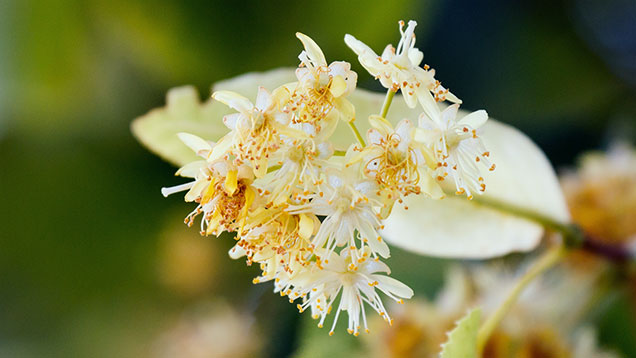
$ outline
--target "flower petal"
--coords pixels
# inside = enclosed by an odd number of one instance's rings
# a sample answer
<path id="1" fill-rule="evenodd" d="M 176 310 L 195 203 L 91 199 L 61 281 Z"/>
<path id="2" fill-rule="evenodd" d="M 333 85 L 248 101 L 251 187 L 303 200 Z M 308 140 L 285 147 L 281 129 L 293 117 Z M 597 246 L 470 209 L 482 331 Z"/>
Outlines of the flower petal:
<path id="1" fill-rule="evenodd" d="M 201 138 L 195 135 L 188 133 L 181 132 L 177 134 L 180 140 L 196 153 L 198 155 L 203 155 L 209 152 L 213 148 L 208 142 Z"/>
<path id="2" fill-rule="evenodd" d="M 412 48 L 408 50 L 408 55 L 409 59 L 414 66 L 419 66 L 423 59 L 423 54 L 419 49 L 415 48 Z"/>
<path id="3" fill-rule="evenodd" d="M 426 195 L 432 199 L 441 199 L 445 197 L 445 195 L 442 189 L 436 180 L 429 174 L 424 172 L 420 176 L 420 180 L 419 185 L 421 189 L 422 193 Z"/>
<path id="4" fill-rule="evenodd" d="M 352 49 L 358 56 L 365 55 L 372 55 L 373 57 L 377 57 L 377 54 L 368 46 L 362 42 L 358 40 L 353 36 L 347 33 L 344 38 L 346 45 Z"/>
<path id="5" fill-rule="evenodd" d="M 472 129 L 476 129 L 484 125 L 488 119 L 488 113 L 484 110 L 478 110 L 467 115 L 460 119 L 458 122 L 459 125 L 468 125 Z"/>
<path id="6" fill-rule="evenodd" d="M 384 136 L 393 133 L 393 128 L 392 124 L 385 119 L 377 115 L 371 115 L 368 119 L 369 123 L 371 127 L 377 130 Z"/>
<path id="7" fill-rule="evenodd" d="M 383 136 L 377 129 L 373 128 L 367 131 L 367 135 L 368 145 L 372 144 L 379 145 L 384 138 L 384 134 Z"/>
<path id="8" fill-rule="evenodd" d="M 246 255 L 246 253 L 244 249 L 240 246 L 238 245 L 236 245 L 229 250 L 228 255 L 233 259 L 237 259 L 242 257 Z"/>
<path id="9" fill-rule="evenodd" d="M 347 88 L 347 84 L 343 78 L 342 76 L 334 76 L 332 79 L 332 83 L 330 87 L 330 91 L 333 96 L 337 98 L 344 94 Z"/>
<path id="10" fill-rule="evenodd" d="M 201 171 L 201 169 L 206 167 L 207 165 L 207 161 L 203 160 L 199 160 L 199 161 L 190 162 L 179 169 L 179 170 L 174 174 L 179 176 L 186 177 L 195 178 Z"/>
<path id="11" fill-rule="evenodd" d="M 393 294 L 402 298 L 411 298 L 414 294 L 413 290 L 409 287 L 403 283 L 391 277 L 382 275 L 370 275 L 379 282 L 378 289 L 385 290 Z"/>
<path id="12" fill-rule="evenodd" d="M 309 58 L 314 66 L 326 66 L 327 64 L 326 60 L 322 51 L 315 41 L 306 35 L 299 32 L 297 32 L 296 37 L 302 42 L 306 52 Z"/>
<path id="13" fill-rule="evenodd" d="M 340 114 L 340 118 L 348 122 L 354 121 L 356 116 L 355 107 L 347 99 L 343 98 L 334 98 L 334 105 Z"/>
<path id="14" fill-rule="evenodd" d="M 255 107 L 260 110 L 263 111 L 270 107 L 273 104 L 271 96 L 269 92 L 263 86 L 259 86 L 255 103 Z"/>
<path id="15" fill-rule="evenodd" d="M 228 195 L 232 196 L 238 187 L 238 171 L 236 170 L 230 170 L 227 174 L 224 185 L 225 191 Z"/>
<path id="16" fill-rule="evenodd" d="M 304 214 L 300 214 L 299 217 L 300 219 L 298 224 L 299 228 L 298 233 L 299 237 L 305 240 L 309 240 L 314 231 L 314 221 L 312 217 L 308 215 Z"/>
<path id="17" fill-rule="evenodd" d="M 231 91 L 217 91 L 213 93 L 212 98 L 223 103 L 232 108 L 240 112 L 248 112 L 254 108 L 253 104 L 248 99 L 241 95 L 235 92 Z"/>

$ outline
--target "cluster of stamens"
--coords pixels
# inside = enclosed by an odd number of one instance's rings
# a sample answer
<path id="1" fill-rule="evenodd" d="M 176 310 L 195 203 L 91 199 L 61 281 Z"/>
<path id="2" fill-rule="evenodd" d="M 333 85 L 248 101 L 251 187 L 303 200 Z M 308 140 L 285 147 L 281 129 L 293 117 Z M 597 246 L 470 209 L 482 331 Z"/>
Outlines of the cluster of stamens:
<path id="1" fill-rule="evenodd" d="M 216 181 L 211 181 L 203 196 L 198 197 L 194 201 L 200 204 L 195 210 L 186 217 L 184 221 L 188 226 L 192 226 L 197 216 L 204 213 L 201 226 L 201 235 L 218 235 L 224 231 L 232 232 L 237 230 L 239 222 L 242 218 L 246 201 L 245 194 L 248 184 L 241 180 L 237 182 L 237 188 L 232 194 L 228 193 L 223 182 Z M 212 206 L 212 210 L 203 210 L 208 206 Z M 215 226 L 211 228 L 210 224 L 214 221 Z"/>
<path id="2" fill-rule="evenodd" d="M 292 94 L 291 102 L 289 108 L 294 114 L 291 120 L 293 124 L 307 123 L 315 125 L 317 131 L 321 131 L 320 121 L 325 118 L 334 109 L 333 98 L 330 92 L 331 79 L 326 86 L 317 88 L 313 87 L 301 90 L 297 90 Z"/>
<path id="3" fill-rule="evenodd" d="M 375 178 L 379 186 L 392 190 L 396 190 L 405 196 L 412 194 L 420 194 L 421 189 L 418 185 L 420 179 L 415 151 L 413 148 L 409 148 L 407 153 L 396 150 L 400 143 L 401 139 L 397 133 L 390 134 L 378 144 L 370 144 L 377 147 L 381 153 L 367 161 L 365 168 L 365 174 Z"/>

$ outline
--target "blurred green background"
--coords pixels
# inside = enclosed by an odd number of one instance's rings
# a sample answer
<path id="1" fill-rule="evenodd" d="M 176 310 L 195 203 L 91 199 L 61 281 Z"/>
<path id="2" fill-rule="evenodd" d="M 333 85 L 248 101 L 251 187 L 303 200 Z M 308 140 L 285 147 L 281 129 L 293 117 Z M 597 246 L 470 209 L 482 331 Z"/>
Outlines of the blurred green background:
<path id="1" fill-rule="evenodd" d="M 129 133 L 130 120 L 164 104 L 165 91 L 174 86 L 193 83 L 207 97 L 211 83 L 246 72 L 296 65 L 301 46 L 293 34 L 299 30 L 313 37 L 322 47 L 329 61 L 340 59 L 353 63 L 361 87 L 378 89 L 341 40 L 349 32 L 378 50 L 398 40 L 397 20 L 417 19 L 418 46 L 443 83 L 463 99 L 465 109 L 487 109 L 491 116 L 515 125 L 535 139 L 556 166 L 571 165 L 579 152 L 603 147 L 616 138 L 633 139 L 636 116 L 636 4 L 633 0 L 493 1 L 474 2 L 469 0 L 269 2 L 74 0 L 0 1 L 0 357 L 159 357 L 158 339 L 201 301 L 232 302 L 239 310 L 256 313 L 256 331 L 262 332 L 262 356 L 286 356 L 296 348 L 303 323 L 294 306 L 271 293 L 271 285 L 252 286 L 251 279 L 258 271 L 226 256 L 234 240 L 203 238 L 181 223 L 191 208 L 177 197 L 161 198 L 160 187 L 180 183 L 173 176 L 174 169 L 141 147 Z M 421 258 L 396 250 L 390 263 L 395 277 L 409 284 L 421 295 L 431 295 L 441 284 L 445 261 Z M 614 334 L 602 333 L 605 342 L 635 356 L 629 321 Z M 634 316 L 630 301 L 621 301 L 611 312 L 616 317 Z M 602 326 L 611 332 L 611 321 Z M 252 340 L 251 333 L 239 339 Z"/>

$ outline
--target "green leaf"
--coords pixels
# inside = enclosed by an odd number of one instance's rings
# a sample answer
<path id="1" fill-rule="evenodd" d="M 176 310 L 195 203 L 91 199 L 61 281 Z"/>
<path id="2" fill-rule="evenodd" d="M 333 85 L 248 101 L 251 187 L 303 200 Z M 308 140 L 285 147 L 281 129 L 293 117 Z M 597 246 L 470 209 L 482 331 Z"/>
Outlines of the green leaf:
<path id="1" fill-rule="evenodd" d="M 481 309 L 473 309 L 468 314 L 458 321 L 456 327 L 448 333 L 448 341 L 442 345 L 442 351 L 440 354 L 440 358 L 477 358 L 477 334 L 481 317 Z"/>

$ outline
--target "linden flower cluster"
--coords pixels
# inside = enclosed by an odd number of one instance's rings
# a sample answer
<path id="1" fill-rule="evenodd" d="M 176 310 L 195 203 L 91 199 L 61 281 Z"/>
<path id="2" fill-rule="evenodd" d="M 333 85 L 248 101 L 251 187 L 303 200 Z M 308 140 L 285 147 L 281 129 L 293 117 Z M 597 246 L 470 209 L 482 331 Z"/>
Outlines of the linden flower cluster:
<path id="1" fill-rule="evenodd" d="M 401 38 L 396 51 L 390 44 L 379 57 L 367 46 L 348 34 L 344 40 L 358 55 L 363 66 L 389 90 L 386 103 L 380 114 L 368 118 L 371 128 L 363 139 L 355 125 L 355 108 L 347 98 L 356 88 L 357 75 L 346 62 L 328 62 L 319 46 L 305 34 L 297 34 L 305 49 L 298 55 L 301 62 L 296 72 L 297 81 L 270 90 L 260 87 L 254 103 L 236 92 L 218 91 L 211 96 L 237 112 L 222 118 L 230 132 L 214 143 L 187 133 L 179 134 L 181 140 L 203 159 L 180 168 L 176 174 L 193 179 L 188 183 L 161 190 L 166 195 L 187 190 L 184 200 L 198 204 L 184 221 L 192 226 L 199 217 L 201 234 L 218 236 L 224 232 L 234 233 L 237 242 L 230 252 L 232 258 L 245 257 L 248 264 L 258 263 L 263 272 L 253 283 L 273 281 L 277 292 L 295 302 L 301 312 L 308 308 L 321 327 L 338 300 L 330 334 L 334 331 L 341 311 L 348 312 L 348 333 L 356 335 L 367 326 L 365 313 L 368 306 L 390 323 L 390 317 L 380 297 L 380 293 L 400 303 L 414 294 L 410 288 L 389 276 L 390 268 L 379 259 L 389 257 L 389 248 L 379 233 L 395 202 L 401 202 L 406 195 L 424 195 L 439 199 L 444 195 L 438 181 L 449 180 L 458 194 L 482 193 L 486 188 L 480 171 L 494 168 L 476 131 L 487 119 L 486 111 L 477 111 L 460 119 L 456 118 L 459 104 L 454 104 L 441 111 L 437 103 L 446 100 L 461 102 L 436 80 L 432 69 L 419 67 L 423 55 L 415 46 L 414 21 L 410 21 L 406 30 L 400 21 Z M 422 106 L 422 114 L 416 119 L 402 119 L 395 127 L 385 118 L 390 101 L 397 90 L 401 91 L 409 107 Z M 352 127 L 352 145 L 346 150 L 336 150 L 330 140 L 340 121 Z"/>

